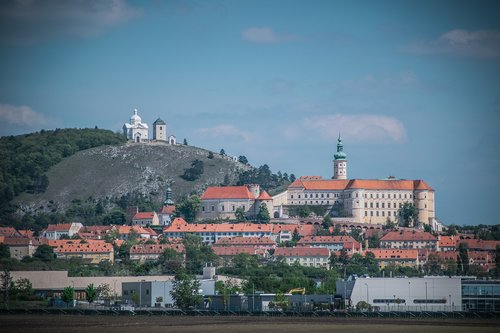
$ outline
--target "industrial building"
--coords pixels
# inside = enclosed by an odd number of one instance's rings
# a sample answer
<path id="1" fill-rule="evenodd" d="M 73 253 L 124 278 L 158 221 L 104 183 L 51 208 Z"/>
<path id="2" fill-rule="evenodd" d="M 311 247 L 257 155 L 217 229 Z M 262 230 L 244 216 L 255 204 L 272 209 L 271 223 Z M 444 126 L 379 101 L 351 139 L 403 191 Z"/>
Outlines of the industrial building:
<path id="1" fill-rule="evenodd" d="M 373 311 L 462 311 L 462 282 L 460 277 L 436 277 L 410 278 L 406 277 L 400 278 L 375 278 L 363 277 L 337 282 L 337 294 L 343 298 L 347 306 L 356 307 L 360 301 L 366 302 L 372 306 Z"/>

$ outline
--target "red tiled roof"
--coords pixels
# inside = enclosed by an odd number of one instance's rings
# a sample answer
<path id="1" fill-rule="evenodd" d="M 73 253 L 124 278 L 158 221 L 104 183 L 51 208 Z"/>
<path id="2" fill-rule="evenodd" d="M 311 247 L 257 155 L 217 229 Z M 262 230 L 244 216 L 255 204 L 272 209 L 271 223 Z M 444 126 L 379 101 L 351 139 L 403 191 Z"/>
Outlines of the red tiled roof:
<path id="1" fill-rule="evenodd" d="M 299 235 L 303 237 L 307 236 L 311 236 L 315 234 L 317 229 L 320 227 L 315 225 L 300 224 L 302 225 L 284 224 L 274 224 L 273 227 L 273 232 L 274 234 L 278 234 L 282 231 L 288 231 L 293 234 L 293 232 L 297 229 Z"/>
<path id="2" fill-rule="evenodd" d="M 500 245 L 500 241 L 491 240 L 471 239 L 464 239 L 459 241 L 458 243 L 463 243 L 467 244 L 468 249 L 472 250 L 476 249 L 486 251 L 495 251 L 497 245 Z"/>
<path id="3" fill-rule="evenodd" d="M 239 254 L 257 255 L 261 255 L 262 256 L 266 255 L 266 250 L 261 248 L 257 248 L 241 246 L 232 246 L 230 247 L 226 246 L 213 246 L 212 248 L 214 252 L 217 256 L 235 256 Z"/>
<path id="4" fill-rule="evenodd" d="M 45 231 L 69 231 L 72 225 L 71 223 L 66 223 L 62 224 L 49 224 Z"/>
<path id="5" fill-rule="evenodd" d="M 201 200 L 214 199 L 256 199 L 248 189 L 247 186 L 227 186 L 225 187 L 208 187 L 205 191 L 201 197 Z"/>
<path id="6" fill-rule="evenodd" d="M 392 231 L 383 236 L 379 241 L 437 241 L 437 238 L 430 233 L 417 231 L 401 230 L 403 231 Z"/>
<path id="7" fill-rule="evenodd" d="M 289 188 L 303 188 L 306 190 L 333 190 L 356 189 L 390 190 L 433 190 L 424 180 L 395 180 L 391 179 L 383 180 L 365 180 L 361 179 L 343 180 L 306 179 L 299 178 L 290 185 Z"/>
<path id="8" fill-rule="evenodd" d="M 180 218 L 175 218 L 171 225 L 165 227 L 163 230 L 164 233 L 169 232 L 179 232 L 192 233 L 209 232 L 214 233 L 229 232 L 233 233 L 238 232 L 271 233 L 273 226 L 269 224 L 238 223 L 205 224 L 188 224 L 184 219 Z"/>
<path id="9" fill-rule="evenodd" d="M 260 194 L 258 198 L 256 199 L 259 200 L 272 200 L 272 198 L 264 189 Z"/>
<path id="10" fill-rule="evenodd" d="M 424 190 L 432 190 L 432 188 L 422 180 L 397 180 L 393 179 L 379 180 L 370 180 L 354 179 L 349 181 L 349 183 L 347 186 L 348 189 L 371 189 L 376 190 L 380 189 L 385 190 Z"/>
<path id="11" fill-rule="evenodd" d="M 309 244 L 314 243 L 316 244 L 321 243 L 326 244 L 339 243 L 352 242 L 356 242 L 353 237 L 349 236 L 305 236 L 298 241 L 297 244 Z"/>
<path id="12" fill-rule="evenodd" d="M 115 226 L 116 231 L 117 229 L 118 234 L 128 234 L 134 231 L 139 234 L 149 234 L 149 230 L 148 232 L 145 228 L 138 226 Z"/>
<path id="13" fill-rule="evenodd" d="M 183 244 L 178 243 L 176 244 L 144 244 L 136 245 L 132 246 L 130 250 L 130 254 L 160 254 L 166 249 L 172 249 L 179 253 L 183 253 L 185 249 Z"/>
<path id="14" fill-rule="evenodd" d="M 368 251 L 369 252 L 373 253 L 376 259 L 417 259 L 418 257 L 418 251 L 415 249 L 379 249 L 373 248 L 365 251 L 364 250 L 365 255 Z"/>
<path id="15" fill-rule="evenodd" d="M 139 212 L 134 215 L 133 220 L 146 219 L 153 219 L 155 215 L 155 213 L 153 212 Z"/>
<path id="16" fill-rule="evenodd" d="M 34 233 L 32 230 L 18 230 L 18 232 L 21 236 L 29 238 L 32 238 Z"/>
<path id="17" fill-rule="evenodd" d="M 296 247 L 290 248 L 280 247 L 275 249 L 274 256 L 295 257 L 330 257 L 330 251 L 326 248 L 303 247 Z"/>
<path id="18" fill-rule="evenodd" d="M 456 247 L 458 239 L 457 237 L 451 236 L 440 236 L 439 241 L 439 246 L 442 247 Z"/>
<path id="19" fill-rule="evenodd" d="M 176 208 L 176 206 L 172 206 L 174 205 L 170 206 L 163 206 L 160 211 L 161 214 L 173 214 Z"/>
<path id="20" fill-rule="evenodd" d="M 15 228 L 11 227 L 0 227 L 0 235 L 7 237 L 9 237 L 17 235 L 18 233 Z"/>
<path id="21" fill-rule="evenodd" d="M 218 239 L 214 246 L 220 245 L 229 246 L 240 246 L 244 245 L 249 246 L 273 246 L 277 244 L 269 237 L 224 237 Z"/>
<path id="22" fill-rule="evenodd" d="M 30 238 L 22 237 L 5 237 L 3 241 L 3 243 L 9 246 L 26 246 L 32 243 Z"/>
<path id="23" fill-rule="evenodd" d="M 292 183 L 288 188 L 303 188 L 306 190 L 344 190 L 349 181 L 350 180 L 303 180 L 299 179 Z"/>

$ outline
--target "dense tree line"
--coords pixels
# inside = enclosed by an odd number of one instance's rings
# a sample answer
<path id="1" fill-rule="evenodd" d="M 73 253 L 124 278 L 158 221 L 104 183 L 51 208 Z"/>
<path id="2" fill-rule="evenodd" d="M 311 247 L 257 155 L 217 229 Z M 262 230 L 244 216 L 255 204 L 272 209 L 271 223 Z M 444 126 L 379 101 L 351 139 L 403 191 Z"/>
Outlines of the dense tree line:
<path id="1" fill-rule="evenodd" d="M 290 176 L 286 173 L 282 173 L 279 171 L 275 174 L 272 173 L 268 165 L 264 164 L 263 166 L 246 171 L 240 173 L 237 185 L 254 184 L 259 184 L 261 188 L 271 193 L 275 190 L 283 189 L 296 179 L 292 173 Z"/>
<path id="2" fill-rule="evenodd" d="M 0 207 L 4 208 L 13 198 L 23 192 L 37 193 L 44 192 L 48 185 L 48 179 L 45 173 L 49 168 L 69 156 L 79 151 L 103 145 L 118 144 L 125 141 L 124 137 L 109 130 L 91 129 L 57 129 L 48 131 L 42 131 L 25 135 L 1 137 L 0 142 Z"/>

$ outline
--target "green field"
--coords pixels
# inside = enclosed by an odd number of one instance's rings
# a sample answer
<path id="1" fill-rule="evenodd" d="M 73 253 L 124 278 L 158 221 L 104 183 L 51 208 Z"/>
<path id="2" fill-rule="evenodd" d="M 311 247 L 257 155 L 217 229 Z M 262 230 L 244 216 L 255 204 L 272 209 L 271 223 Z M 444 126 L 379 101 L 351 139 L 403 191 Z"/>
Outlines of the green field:
<path id="1" fill-rule="evenodd" d="M 116 333 L 197 332 L 211 333 L 270 332 L 284 332 L 288 333 L 303 332 L 350 332 L 357 333 L 376 332 L 435 333 L 451 332 L 455 333 L 466 332 L 470 333 L 483 332 L 498 332 L 500 327 L 500 321 L 474 320 L 428 319 L 355 319 L 315 317 L 302 318 L 292 317 L 256 317 L 234 316 L 204 317 L 178 316 L 172 317 L 138 316 L 38 315 L 0 315 L 0 332 L 40 332 L 55 333 L 59 332 Z"/>

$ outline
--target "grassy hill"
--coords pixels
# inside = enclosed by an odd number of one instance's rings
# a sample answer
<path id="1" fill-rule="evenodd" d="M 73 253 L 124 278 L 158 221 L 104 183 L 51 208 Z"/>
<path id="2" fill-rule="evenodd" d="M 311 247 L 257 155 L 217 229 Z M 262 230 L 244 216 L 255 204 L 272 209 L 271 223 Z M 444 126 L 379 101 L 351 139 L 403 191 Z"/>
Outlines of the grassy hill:
<path id="1" fill-rule="evenodd" d="M 225 156 L 214 154 L 212 159 L 208 159 L 209 151 L 204 149 L 183 145 L 173 146 L 159 143 L 141 144 L 134 144 L 128 143 L 114 146 L 103 146 L 80 151 L 51 167 L 46 174 L 48 178 L 48 186 L 45 192 L 35 194 L 23 193 L 14 199 L 14 203 L 19 205 L 22 211 L 35 213 L 42 212 L 48 212 L 56 204 L 58 209 L 66 209 L 73 200 L 85 200 L 91 197 L 95 199 L 119 197 L 134 192 L 150 196 L 159 201 L 164 201 L 165 191 L 168 186 L 172 187 L 174 199 L 178 199 L 193 192 L 200 192 L 208 185 L 217 185 L 223 183 L 225 179 L 234 182 L 238 179 L 238 172 L 250 168 Z M 204 171 L 200 178 L 195 181 L 187 181 L 180 177 L 196 158 L 204 163 Z"/>

